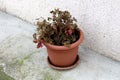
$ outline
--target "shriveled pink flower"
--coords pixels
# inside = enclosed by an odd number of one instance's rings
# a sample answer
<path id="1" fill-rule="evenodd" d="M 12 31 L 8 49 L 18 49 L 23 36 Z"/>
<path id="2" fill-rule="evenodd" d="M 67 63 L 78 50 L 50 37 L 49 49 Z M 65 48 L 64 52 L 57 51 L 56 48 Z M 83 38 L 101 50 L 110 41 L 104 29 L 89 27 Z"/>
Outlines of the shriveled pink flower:
<path id="1" fill-rule="evenodd" d="M 41 42 L 40 41 L 37 45 L 37 49 L 38 48 L 44 47 L 43 46 Z"/>
<path id="2" fill-rule="evenodd" d="M 67 32 L 68 35 L 70 35 L 74 32 L 73 31 L 72 29 L 68 29 Z"/>

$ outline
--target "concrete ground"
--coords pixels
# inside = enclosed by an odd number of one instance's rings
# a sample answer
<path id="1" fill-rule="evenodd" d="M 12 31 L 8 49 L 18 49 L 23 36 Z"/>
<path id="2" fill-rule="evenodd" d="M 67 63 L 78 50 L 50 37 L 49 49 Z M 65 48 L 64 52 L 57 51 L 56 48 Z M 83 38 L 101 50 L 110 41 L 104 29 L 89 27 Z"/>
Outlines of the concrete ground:
<path id="1" fill-rule="evenodd" d="M 35 26 L 32 25 L 28 23 L 17 18 L 2 12 L 0 12 L 0 75 L 3 73 L 4 70 L 5 74 L 6 75 L 0 77 L 0 80 L 6 80 L 7 77 L 12 77 L 16 80 L 120 80 L 120 62 L 115 61 L 109 58 L 103 56 L 97 53 L 82 46 L 79 48 L 79 52 L 81 59 L 80 63 L 79 64 L 76 68 L 69 70 L 63 71 L 55 70 L 49 67 L 46 60 L 47 56 L 46 48 L 44 47 L 40 49 L 36 49 L 36 45 L 31 41 L 33 40 L 32 35 L 33 34 L 35 30 Z M 13 79 L 8 78 L 7 80 L 11 80 Z M 1 70 L 2 67 L 3 70 Z"/>

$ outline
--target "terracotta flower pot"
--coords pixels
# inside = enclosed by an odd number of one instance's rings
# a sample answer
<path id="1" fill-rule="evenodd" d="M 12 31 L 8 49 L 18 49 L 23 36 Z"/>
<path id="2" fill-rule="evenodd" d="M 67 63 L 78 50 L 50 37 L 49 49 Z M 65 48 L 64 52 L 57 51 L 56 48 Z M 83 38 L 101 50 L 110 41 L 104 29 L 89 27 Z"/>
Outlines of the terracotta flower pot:
<path id="1" fill-rule="evenodd" d="M 56 66 L 63 67 L 67 67 L 72 65 L 75 61 L 78 54 L 78 48 L 79 44 L 83 41 L 84 36 L 82 30 L 80 30 L 80 36 L 79 40 L 78 40 L 74 43 L 69 46 L 71 47 L 60 46 L 52 45 L 48 43 L 44 42 L 42 43 L 46 46 L 47 50 L 49 59 L 52 64 Z"/>

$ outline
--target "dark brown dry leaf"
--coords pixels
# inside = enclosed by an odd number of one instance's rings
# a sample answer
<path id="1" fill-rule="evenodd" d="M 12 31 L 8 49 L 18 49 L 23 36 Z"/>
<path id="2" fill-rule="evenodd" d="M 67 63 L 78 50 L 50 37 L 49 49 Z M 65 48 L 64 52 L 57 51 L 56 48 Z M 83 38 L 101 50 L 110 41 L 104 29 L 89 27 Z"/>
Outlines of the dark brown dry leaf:
<path id="1" fill-rule="evenodd" d="M 77 20 L 74 16 L 73 19 L 76 23 L 77 21 Z"/>
<path id="2" fill-rule="evenodd" d="M 33 37 L 36 41 L 37 37 L 36 39 L 37 35 L 35 32 L 33 35 Z"/>
<path id="3" fill-rule="evenodd" d="M 51 13 L 55 12 L 53 11 L 53 10 L 49 12 Z"/>

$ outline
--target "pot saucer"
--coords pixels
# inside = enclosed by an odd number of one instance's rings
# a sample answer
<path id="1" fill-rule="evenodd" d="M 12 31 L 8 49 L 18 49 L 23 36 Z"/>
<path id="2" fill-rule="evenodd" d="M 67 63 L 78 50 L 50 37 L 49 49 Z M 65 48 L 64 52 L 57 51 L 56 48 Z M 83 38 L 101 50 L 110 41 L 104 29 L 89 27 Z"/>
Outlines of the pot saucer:
<path id="1" fill-rule="evenodd" d="M 52 64 L 49 58 L 50 57 L 47 57 L 47 61 L 50 67 L 54 68 L 52 69 L 62 70 L 66 70 L 71 69 L 77 66 L 80 60 L 80 56 L 78 54 L 75 61 L 71 66 L 64 67 L 56 66 Z"/>

